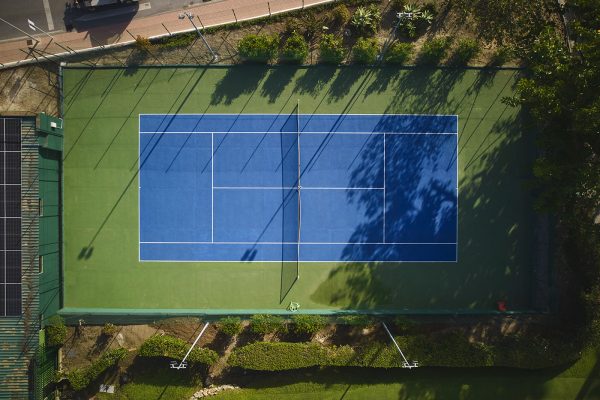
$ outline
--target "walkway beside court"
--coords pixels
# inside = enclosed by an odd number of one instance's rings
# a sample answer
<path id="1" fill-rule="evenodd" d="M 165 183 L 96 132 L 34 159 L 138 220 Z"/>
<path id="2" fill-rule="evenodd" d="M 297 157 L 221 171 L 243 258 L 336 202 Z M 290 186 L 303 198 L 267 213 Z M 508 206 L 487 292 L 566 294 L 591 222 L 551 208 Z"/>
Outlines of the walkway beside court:
<path id="1" fill-rule="evenodd" d="M 184 10 L 175 11 L 143 18 L 135 19 L 125 24 L 114 24 L 93 28 L 83 31 L 76 31 L 54 34 L 50 37 L 42 32 L 35 32 L 31 31 L 39 42 L 35 43 L 32 39 L 23 38 L 19 40 L 0 43 L 0 68 L 6 68 L 35 62 L 62 59 L 67 56 L 82 52 L 125 45 L 134 42 L 137 36 L 148 38 L 156 38 L 194 30 L 193 22 L 199 28 L 205 28 L 255 19 L 329 2 L 334 0 L 224 0 L 205 3 L 190 7 L 185 10 L 192 17 L 192 21 L 183 15 Z"/>

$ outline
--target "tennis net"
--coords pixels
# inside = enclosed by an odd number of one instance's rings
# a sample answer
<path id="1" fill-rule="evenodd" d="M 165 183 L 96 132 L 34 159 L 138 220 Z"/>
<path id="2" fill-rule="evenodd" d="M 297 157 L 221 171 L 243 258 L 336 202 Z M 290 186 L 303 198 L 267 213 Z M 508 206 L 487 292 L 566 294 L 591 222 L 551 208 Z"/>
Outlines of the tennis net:
<path id="1" fill-rule="evenodd" d="M 296 139 L 297 143 L 297 205 L 298 209 L 297 242 L 297 277 L 299 277 L 300 246 L 301 240 L 301 214 L 302 210 L 301 201 L 301 156 L 300 133 L 300 104 L 298 99 L 296 110 L 296 115 L 297 135 Z"/>

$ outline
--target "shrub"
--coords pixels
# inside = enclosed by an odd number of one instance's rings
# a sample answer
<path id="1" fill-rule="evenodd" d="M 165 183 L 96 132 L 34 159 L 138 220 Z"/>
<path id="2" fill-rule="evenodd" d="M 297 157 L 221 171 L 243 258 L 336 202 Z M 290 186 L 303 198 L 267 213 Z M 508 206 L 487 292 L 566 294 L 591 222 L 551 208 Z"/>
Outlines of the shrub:
<path id="1" fill-rule="evenodd" d="M 198 37 L 195 32 L 189 32 L 187 33 L 179 34 L 159 39 L 156 43 L 162 48 L 166 48 L 187 47 L 196 41 Z"/>
<path id="2" fill-rule="evenodd" d="M 437 15 L 438 11 L 436 3 L 434 1 L 430 1 L 430 2 L 425 3 L 422 8 L 422 9 L 424 12 L 426 11 L 432 15 L 434 17 Z"/>
<path id="3" fill-rule="evenodd" d="M 320 61 L 324 63 L 333 64 L 338 64 L 342 62 L 344 58 L 344 48 L 341 39 L 336 38 L 333 34 L 325 34 L 321 37 L 320 46 Z"/>
<path id="4" fill-rule="evenodd" d="M 419 35 L 423 34 L 433 21 L 435 17 L 435 13 L 425 8 L 421 8 L 414 4 L 405 4 L 402 8 L 402 12 L 414 14 L 412 19 L 403 19 L 399 27 L 399 33 L 403 34 L 409 38 L 415 38 Z"/>
<path id="5" fill-rule="evenodd" d="M 46 332 L 46 346 L 51 347 L 61 346 L 65 343 L 67 336 L 67 328 L 64 323 L 64 319 L 57 315 L 50 318 L 45 328 Z"/>
<path id="6" fill-rule="evenodd" d="M 111 323 L 106 323 L 103 327 L 101 332 L 103 336 L 111 337 L 118 332 L 118 327 Z"/>
<path id="7" fill-rule="evenodd" d="M 465 39 L 461 39 L 458 43 L 458 45 L 451 57 L 450 64 L 459 65 L 466 65 L 479 53 L 480 49 L 478 42 L 476 40 L 467 38 Z"/>
<path id="8" fill-rule="evenodd" d="M 315 343 L 257 342 L 235 349 L 228 359 L 230 365 L 252 370 L 278 371 L 319 366 L 336 366 L 347 365 L 354 356 L 354 350 L 349 346 L 325 346 Z"/>
<path id="9" fill-rule="evenodd" d="M 451 44 L 451 39 L 447 37 L 440 37 L 438 38 L 430 39 L 425 42 L 422 47 L 421 52 L 419 55 L 419 63 L 427 65 L 435 65 L 439 64 L 446 55 L 449 48 Z"/>
<path id="10" fill-rule="evenodd" d="M 293 32 L 287 39 L 283 47 L 281 55 L 282 60 L 288 62 L 301 64 L 305 60 L 308 55 L 309 48 L 307 43 L 303 36 L 296 32 Z"/>
<path id="11" fill-rule="evenodd" d="M 276 57 L 279 43 L 279 40 L 277 36 L 264 34 L 250 34 L 241 39 L 238 45 L 238 51 L 240 56 L 244 61 L 264 63 L 267 63 Z"/>
<path id="12" fill-rule="evenodd" d="M 407 355 L 409 361 L 418 360 L 420 365 L 427 366 L 459 367 L 472 366 L 488 366 L 492 365 L 492 349 L 481 343 L 469 341 L 468 337 L 461 332 L 457 331 L 452 331 L 430 335 L 400 336 L 396 338 L 401 349 L 411 349 Z"/>
<path id="13" fill-rule="evenodd" d="M 351 15 L 350 11 L 345 4 L 338 4 L 331 12 L 331 17 L 330 15 L 331 23 L 335 26 L 340 27 L 346 25 L 350 21 Z"/>
<path id="14" fill-rule="evenodd" d="M 294 332 L 298 334 L 309 334 L 311 335 L 316 333 L 322 329 L 327 325 L 327 320 L 325 317 L 318 315 L 313 315 L 300 314 L 292 316 L 292 319 L 294 323 Z"/>
<path id="15" fill-rule="evenodd" d="M 411 331 L 417 326 L 416 322 L 403 316 L 399 316 L 394 319 L 394 324 L 396 328 L 396 331 L 399 332 L 406 333 Z"/>
<path id="16" fill-rule="evenodd" d="M 286 329 L 284 319 L 278 316 L 262 314 L 258 315 L 252 315 L 250 322 L 250 328 L 252 332 L 256 334 L 263 335 L 270 333 L 281 332 L 285 332 Z"/>
<path id="17" fill-rule="evenodd" d="M 289 35 L 293 33 L 302 33 L 303 30 L 301 22 L 299 18 L 292 17 L 288 19 L 287 19 L 285 24 L 284 33 Z"/>
<path id="18" fill-rule="evenodd" d="M 379 26 L 381 19 L 381 13 L 378 7 L 373 4 L 366 7 L 358 7 L 355 11 L 352 17 L 350 22 L 355 31 L 360 35 L 373 35 L 377 30 Z"/>
<path id="19" fill-rule="evenodd" d="M 514 57 L 514 50 L 510 47 L 505 46 L 501 46 L 496 49 L 492 56 L 490 61 L 490 65 L 495 66 L 501 66 L 512 60 Z"/>
<path id="20" fill-rule="evenodd" d="M 410 58 L 414 50 L 414 46 L 412 43 L 408 43 L 396 42 L 388 49 L 384 57 L 386 63 L 393 64 L 405 64 Z"/>
<path id="21" fill-rule="evenodd" d="M 353 48 L 353 60 L 357 63 L 370 65 L 376 63 L 379 48 L 377 39 L 373 38 L 359 38 Z"/>
<path id="22" fill-rule="evenodd" d="M 501 338 L 493 347 L 493 365 L 498 366 L 517 366 L 521 368 L 538 369 L 550 367 L 576 360 L 579 356 L 578 346 L 575 340 L 571 340 L 568 338 L 554 337 L 551 341 L 548 337 L 534 336 L 530 336 L 512 335 Z"/>
<path id="23" fill-rule="evenodd" d="M 341 316 L 339 319 L 342 324 L 354 326 L 367 326 L 375 324 L 373 320 L 370 316 L 361 314 L 357 314 L 355 315 L 351 315 Z"/>
<path id="24" fill-rule="evenodd" d="M 404 8 L 406 4 L 406 0 L 391 0 L 391 7 L 393 11 L 399 12 L 403 11 Z"/>
<path id="25" fill-rule="evenodd" d="M 560 365 L 573 360 L 578 354 L 575 345 L 564 338 L 530 337 L 508 337 L 493 345 L 469 341 L 468 336 L 459 331 L 448 331 L 435 334 L 423 335 L 407 335 L 394 337 L 404 351 L 409 361 L 418 361 L 420 366 L 449 367 L 466 367 L 501 366 L 527 368 L 540 368 Z M 388 341 L 384 342 L 374 341 L 358 347 L 342 346 L 323 346 L 317 343 L 292 343 L 280 342 L 272 343 L 258 342 L 238 348 L 232 353 L 228 361 L 231 365 L 253 370 L 263 370 L 276 371 L 310 367 L 345 366 L 384 368 L 401 367 L 404 361 L 393 344 Z"/>
<path id="26" fill-rule="evenodd" d="M 234 336 L 238 334 L 242 331 L 243 327 L 241 321 L 239 317 L 225 317 L 219 321 L 218 326 L 219 330 L 229 336 Z"/>
<path id="27" fill-rule="evenodd" d="M 103 372 L 117 363 L 128 354 L 127 349 L 120 348 L 118 349 L 110 350 L 102 354 L 102 356 L 95 361 L 89 366 L 85 368 L 78 368 L 68 372 L 66 376 L 70 383 L 72 388 L 76 391 L 82 390 L 99 377 Z"/>
<path id="28" fill-rule="evenodd" d="M 140 348 L 138 355 L 142 357 L 164 357 L 178 360 L 182 360 L 189 348 L 189 344 L 183 340 L 178 338 L 166 335 L 160 336 L 156 335 L 151 337 L 144 342 Z M 218 357 L 217 353 L 212 350 L 203 348 L 195 347 L 189 355 L 187 359 L 188 363 L 195 363 L 211 365 L 217 361 Z"/>
<path id="29" fill-rule="evenodd" d="M 145 37 L 138 35 L 135 39 L 135 44 L 138 49 L 148 51 L 152 49 L 153 45 L 149 39 Z"/>
<path id="30" fill-rule="evenodd" d="M 317 343 L 258 342 L 236 349 L 229 358 L 229 364 L 247 369 L 278 371 L 318 366 L 322 367 L 337 366 L 383 368 L 390 368 L 401 367 L 404 361 L 392 343 L 375 341 L 359 347 L 343 346 L 324 346 Z M 406 350 L 406 355 L 409 361 L 417 360 L 421 366 L 459 366 L 470 367 L 491 365 L 492 353 L 490 348 L 479 343 L 470 343 L 465 335 L 455 332 L 448 334 L 429 336 L 420 335 L 414 336 L 401 336 L 395 337 L 401 348 Z"/>

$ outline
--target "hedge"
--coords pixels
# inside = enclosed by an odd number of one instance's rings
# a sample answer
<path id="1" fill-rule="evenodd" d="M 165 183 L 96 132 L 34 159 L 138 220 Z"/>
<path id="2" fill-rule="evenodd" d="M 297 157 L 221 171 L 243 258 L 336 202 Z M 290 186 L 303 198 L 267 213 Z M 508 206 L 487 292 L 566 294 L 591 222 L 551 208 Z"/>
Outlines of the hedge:
<path id="1" fill-rule="evenodd" d="M 69 381 L 72 388 L 76 391 L 82 390 L 95 380 L 105 371 L 117 363 L 128 354 L 128 350 L 123 348 L 118 348 L 106 352 L 89 366 L 85 368 L 78 368 L 68 372 L 66 376 Z"/>
<path id="2" fill-rule="evenodd" d="M 461 66 L 467 65 L 480 51 L 480 47 L 478 42 L 474 39 L 466 38 L 460 40 L 450 59 L 450 64 Z"/>
<path id="3" fill-rule="evenodd" d="M 276 35 L 258 34 L 249 34 L 240 40 L 238 47 L 238 51 L 241 58 L 246 61 L 263 63 L 267 63 L 275 58 L 276 58 L 279 44 L 279 39 Z"/>
<path id="4" fill-rule="evenodd" d="M 303 36 L 296 32 L 293 32 L 287 39 L 285 42 L 281 52 L 281 60 L 285 62 L 301 64 L 307 57 L 309 52 L 309 48 L 307 43 Z"/>
<path id="5" fill-rule="evenodd" d="M 411 56 L 414 51 L 414 44 L 408 43 L 396 42 L 389 48 L 384 57 L 386 63 L 393 64 L 405 64 L 409 60 Z"/>
<path id="6" fill-rule="evenodd" d="M 448 37 L 437 37 L 439 38 L 428 39 L 423 45 L 417 61 L 421 64 L 430 65 L 436 65 L 440 63 L 446 56 L 449 48 L 452 42 L 452 39 Z"/>
<path id="7" fill-rule="evenodd" d="M 142 357 L 165 357 L 181 361 L 189 349 L 190 345 L 182 339 L 166 335 L 160 336 L 149 337 L 141 346 L 138 355 Z M 218 355 L 215 351 L 208 349 L 195 347 L 186 360 L 191 364 L 197 363 L 211 365 L 215 363 L 218 359 Z"/>
<path id="8" fill-rule="evenodd" d="M 260 342 L 256 342 L 236 349 L 230 356 L 228 362 L 230 365 L 252 370 L 278 371 L 319 366 L 330 366 L 335 365 L 340 366 L 347 365 L 354 355 L 353 349 L 349 346 L 323 346 L 316 343 Z"/>
<path id="9" fill-rule="evenodd" d="M 321 62 L 331 64 L 340 64 L 344 59 L 345 48 L 344 47 L 341 39 L 336 37 L 332 34 L 323 34 L 319 46 L 320 53 L 319 58 Z"/>
<path id="10" fill-rule="evenodd" d="M 572 345 L 565 341 L 557 340 L 551 341 L 533 337 L 520 338 L 516 337 L 509 337 L 491 345 L 471 341 L 461 332 L 448 332 L 430 336 L 420 335 L 395 337 L 398 343 L 405 353 L 409 361 L 418 361 L 420 366 L 451 367 L 467 367 L 500 366 L 534 369 L 556 366 L 574 359 L 577 354 Z M 375 341 L 361 347 L 341 346 L 323 346 L 316 343 L 258 342 L 236 349 L 229 358 L 230 365 L 252 370 L 280 371 L 311 367 L 347 366 L 352 367 L 389 368 L 401 367 L 404 361 L 392 343 Z"/>
<path id="11" fill-rule="evenodd" d="M 287 327 L 283 318 L 279 316 L 270 315 L 266 314 L 259 314 L 253 315 L 250 319 L 250 330 L 254 333 L 259 335 L 263 335 L 271 333 L 282 332 L 287 332 Z"/>
<path id="12" fill-rule="evenodd" d="M 352 49 L 353 57 L 353 61 L 360 64 L 364 64 L 368 65 L 373 64 L 376 62 L 379 49 L 378 41 L 374 38 L 359 38 L 356 43 Z"/>
<path id="13" fill-rule="evenodd" d="M 65 343 L 67 336 L 67 328 L 62 317 L 56 315 L 50 318 L 45 328 L 46 336 L 46 346 L 51 347 L 61 346 Z"/>
<path id="14" fill-rule="evenodd" d="M 327 323 L 327 319 L 324 317 L 319 315 L 300 314 L 292 316 L 292 320 L 294 324 L 293 327 L 294 332 L 298 334 L 309 334 L 311 335 L 316 333 L 325 327 Z"/>
<path id="15" fill-rule="evenodd" d="M 219 330 L 228 336 L 234 336 L 238 334 L 243 330 L 243 326 L 240 318 L 238 317 L 229 316 L 222 319 L 218 322 L 217 326 Z"/>

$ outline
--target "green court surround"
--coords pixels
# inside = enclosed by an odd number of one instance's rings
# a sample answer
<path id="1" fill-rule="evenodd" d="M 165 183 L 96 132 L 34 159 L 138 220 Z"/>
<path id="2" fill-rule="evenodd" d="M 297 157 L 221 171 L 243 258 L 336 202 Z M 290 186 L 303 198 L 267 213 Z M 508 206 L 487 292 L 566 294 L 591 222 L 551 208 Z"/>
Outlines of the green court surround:
<path id="1" fill-rule="evenodd" d="M 185 67 L 120 69 L 63 68 L 64 153 L 63 176 L 64 215 L 64 314 L 145 315 L 285 312 L 290 301 L 301 303 L 301 312 L 448 313 L 494 313 L 497 300 L 505 300 L 510 311 L 531 311 L 534 288 L 535 220 L 529 188 L 534 151 L 533 134 L 526 129 L 518 110 L 501 103 L 502 98 L 513 94 L 519 70 L 452 69 L 430 69 L 236 66 L 232 67 Z M 303 113 L 370 113 L 459 114 L 458 168 L 459 172 L 459 263 L 350 264 L 300 264 L 300 280 L 295 280 L 295 264 L 259 263 L 138 263 L 138 113 L 290 113 L 299 99 Z"/>

